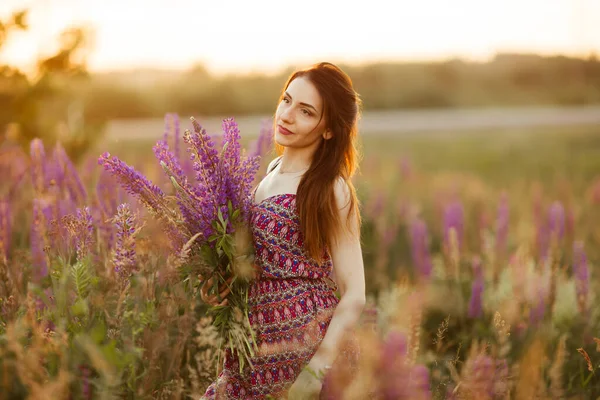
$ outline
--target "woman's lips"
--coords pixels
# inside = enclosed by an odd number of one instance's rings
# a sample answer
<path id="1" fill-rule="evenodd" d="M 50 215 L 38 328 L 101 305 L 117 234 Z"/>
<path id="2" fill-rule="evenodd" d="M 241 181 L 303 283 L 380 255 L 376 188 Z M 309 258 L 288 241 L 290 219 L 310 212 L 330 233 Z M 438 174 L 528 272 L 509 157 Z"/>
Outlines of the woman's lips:
<path id="1" fill-rule="evenodd" d="M 285 128 L 280 125 L 278 125 L 278 130 L 281 134 L 286 135 L 291 135 L 294 133 Z"/>

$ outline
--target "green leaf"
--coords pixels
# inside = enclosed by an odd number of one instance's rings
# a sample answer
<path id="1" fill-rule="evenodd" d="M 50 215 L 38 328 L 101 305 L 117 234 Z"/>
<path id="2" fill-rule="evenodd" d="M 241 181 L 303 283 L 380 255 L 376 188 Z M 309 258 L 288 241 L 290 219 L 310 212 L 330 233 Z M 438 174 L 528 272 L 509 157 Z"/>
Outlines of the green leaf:
<path id="1" fill-rule="evenodd" d="M 89 294 L 91 287 L 92 280 L 92 276 L 86 262 L 81 261 L 77 261 L 71 268 L 71 277 L 75 286 L 76 293 L 80 299 L 85 299 Z"/>
<path id="2" fill-rule="evenodd" d="M 87 315 L 89 311 L 89 307 L 86 300 L 81 298 L 80 298 L 76 300 L 76 301 L 71 307 L 71 313 L 75 316 L 83 316 Z"/>

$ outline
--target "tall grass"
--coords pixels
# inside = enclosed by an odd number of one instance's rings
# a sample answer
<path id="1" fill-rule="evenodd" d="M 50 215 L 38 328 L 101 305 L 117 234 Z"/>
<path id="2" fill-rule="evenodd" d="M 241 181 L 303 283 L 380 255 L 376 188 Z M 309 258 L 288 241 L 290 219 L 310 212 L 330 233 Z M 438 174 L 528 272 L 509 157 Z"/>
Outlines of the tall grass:
<path id="1" fill-rule="evenodd" d="M 600 394 L 600 309 L 597 297 L 600 232 L 600 131 L 595 127 L 543 132 L 484 132 L 480 134 L 392 138 L 365 137 L 362 169 L 356 180 L 364 217 L 363 246 L 369 303 L 358 328 L 348 339 L 361 350 L 350 369 L 347 362 L 338 362 L 325 380 L 323 395 L 333 399 L 466 399 L 597 398 Z M 217 337 L 199 297 L 193 276 L 182 280 L 161 227 L 92 163 L 86 161 L 72 170 L 60 150 L 44 149 L 46 162 L 39 163 L 42 148 L 36 144 L 30 156 L 6 144 L 0 155 L 2 179 L 0 202 L 0 398 L 65 399 L 153 398 L 168 399 L 198 398 L 218 372 Z M 152 164 L 151 143 L 130 142 L 89 154 L 92 160 L 107 149 L 138 168 L 156 182 L 167 184 Z M 36 168 L 45 171 L 44 179 L 35 180 Z M 348 349 L 345 358 L 358 355 Z"/>

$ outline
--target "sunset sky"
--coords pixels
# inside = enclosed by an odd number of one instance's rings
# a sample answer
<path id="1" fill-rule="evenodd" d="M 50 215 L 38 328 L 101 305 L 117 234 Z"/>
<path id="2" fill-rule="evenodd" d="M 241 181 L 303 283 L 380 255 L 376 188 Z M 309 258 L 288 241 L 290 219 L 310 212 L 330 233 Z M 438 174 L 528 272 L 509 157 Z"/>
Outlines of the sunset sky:
<path id="1" fill-rule="evenodd" d="M 484 60 L 499 51 L 528 51 L 549 54 L 589 54 L 592 50 L 600 51 L 600 0 L 371 0 L 360 1 L 316 0 L 289 1 L 259 0 L 0 0 L 0 19 L 23 7 L 30 8 L 29 31 L 12 35 L 0 56 L 1 60 L 28 69 L 37 57 L 50 54 L 56 49 L 58 34 L 69 25 L 82 24 L 93 29 L 95 34 L 89 60 L 90 69 L 98 71 L 144 67 L 184 69 L 201 62 L 215 73 L 261 71 L 271 72 L 287 65 L 295 65 L 323 60 L 358 63 L 379 60 L 426 60 L 453 57 Z"/>

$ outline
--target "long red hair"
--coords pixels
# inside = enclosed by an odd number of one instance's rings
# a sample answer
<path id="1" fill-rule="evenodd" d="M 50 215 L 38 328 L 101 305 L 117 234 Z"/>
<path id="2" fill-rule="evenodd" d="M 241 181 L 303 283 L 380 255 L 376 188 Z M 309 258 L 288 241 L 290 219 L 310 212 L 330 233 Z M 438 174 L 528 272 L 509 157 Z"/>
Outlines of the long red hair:
<path id="1" fill-rule="evenodd" d="M 305 246 L 310 256 L 317 260 L 323 259 L 325 249 L 330 248 L 336 243 L 344 229 L 348 231 L 352 230 L 351 217 L 354 213 L 360 224 L 359 202 L 351 179 L 357 169 L 359 161 L 359 153 L 357 148 L 358 122 L 362 105 L 359 95 L 355 92 L 351 79 L 339 67 L 327 62 L 321 62 L 308 68 L 296 71 L 289 77 L 282 91 L 279 102 L 283 99 L 284 94 L 291 82 L 296 78 L 303 77 L 307 79 L 315 86 L 323 101 L 324 108 L 321 118 L 326 118 L 326 128 L 332 132 L 332 138 L 323 141 L 314 153 L 311 165 L 304 174 L 297 189 L 296 200 L 301 227 L 303 233 Z M 348 226 L 342 226 L 334 193 L 334 185 L 338 178 L 342 178 L 349 187 L 349 195 Z M 278 155 L 283 154 L 283 147 L 275 143 L 275 149 Z"/>

